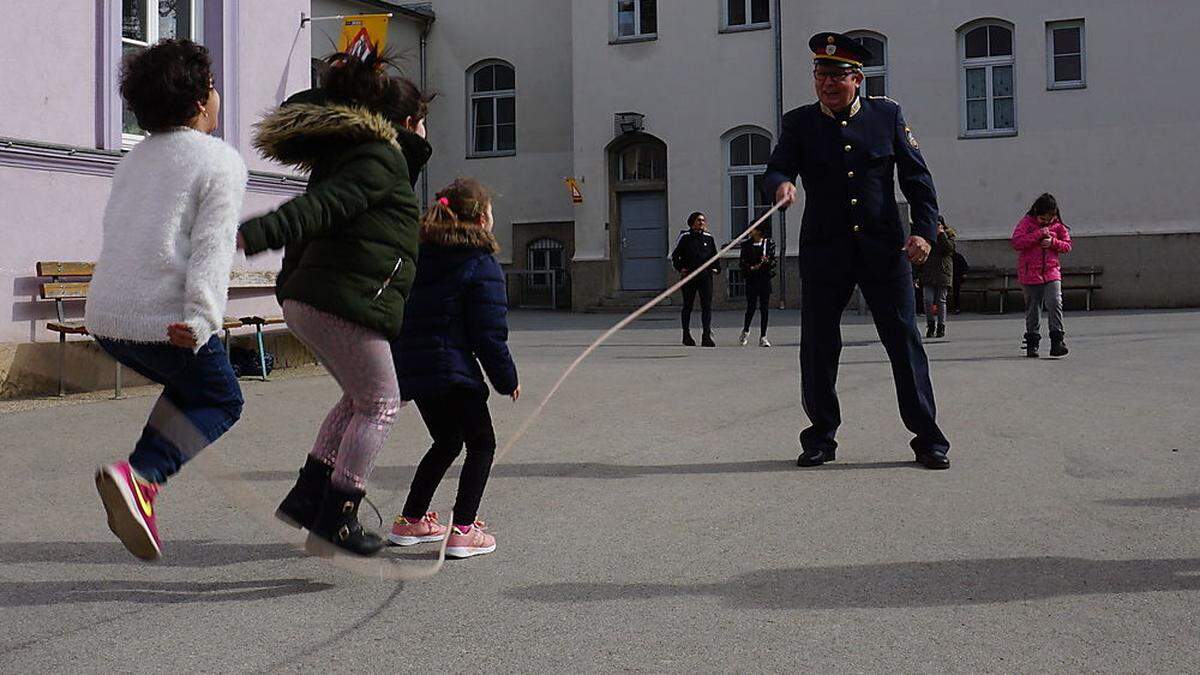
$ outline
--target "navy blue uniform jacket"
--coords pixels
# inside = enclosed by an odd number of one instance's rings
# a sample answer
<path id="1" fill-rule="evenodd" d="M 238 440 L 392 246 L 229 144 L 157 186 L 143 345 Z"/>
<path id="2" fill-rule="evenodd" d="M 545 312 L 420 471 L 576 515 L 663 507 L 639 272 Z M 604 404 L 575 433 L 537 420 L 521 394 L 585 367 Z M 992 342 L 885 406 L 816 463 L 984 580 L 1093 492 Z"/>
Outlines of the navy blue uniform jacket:
<path id="1" fill-rule="evenodd" d="M 910 206 L 913 234 L 934 242 L 938 209 L 933 181 L 916 141 L 905 122 L 898 104 L 887 98 L 859 98 L 849 112 L 833 117 L 818 102 L 792 110 L 784 116 L 781 137 L 770 159 L 764 179 L 764 193 L 773 202 L 777 186 L 800 177 L 805 196 L 800 236 L 801 277 L 809 281 L 852 279 L 851 269 L 881 280 L 911 273 L 902 251 L 905 236 L 894 194 L 895 176 Z"/>

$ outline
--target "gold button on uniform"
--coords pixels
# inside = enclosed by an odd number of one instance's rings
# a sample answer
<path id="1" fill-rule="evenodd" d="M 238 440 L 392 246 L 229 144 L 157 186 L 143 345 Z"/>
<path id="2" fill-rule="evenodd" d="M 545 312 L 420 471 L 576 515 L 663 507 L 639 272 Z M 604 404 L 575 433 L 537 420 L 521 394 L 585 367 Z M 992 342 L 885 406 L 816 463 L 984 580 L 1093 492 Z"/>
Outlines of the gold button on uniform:
<path id="1" fill-rule="evenodd" d="M 849 179 L 850 178 L 854 178 L 855 174 L 853 171 L 848 171 L 847 175 Z"/>
<path id="2" fill-rule="evenodd" d="M 850 145 L 845 145 L 844 147 L 844 151 L 846 152 L 850 152 L 852 148 L 852 146 Z"/>
<path id="3" fill-rule="evenodd" d="M 857 205 L 858 201 L 856 198 L 852 198 L 850 201 L 851 205 L 853 206 Z"/>
<path id="4" fill-rule="evenodd" d="M 852 229 L 854 233 L 860 232 L 861 228 L 859 225 L 854 225 Z"/>
<path id="5" fill-rule="evenodd" d="M 842 127 L 846 127 L 848 125 L 848 121 L 844 120 L 843 119 L 840 123 L 840 124 Z"/>

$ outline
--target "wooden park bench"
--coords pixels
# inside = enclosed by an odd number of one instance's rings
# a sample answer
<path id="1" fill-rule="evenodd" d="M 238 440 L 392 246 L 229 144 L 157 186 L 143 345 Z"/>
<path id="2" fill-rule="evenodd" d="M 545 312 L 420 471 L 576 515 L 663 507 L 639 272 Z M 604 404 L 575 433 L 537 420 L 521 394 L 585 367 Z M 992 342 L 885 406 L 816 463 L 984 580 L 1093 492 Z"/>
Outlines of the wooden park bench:
<path id="1" fill-rule="evenodd" d="M 982 295 L 980 308 L 986 310 L 988 293 L 995 293 L 999 295 L 999 313 L 1004 313 L 1007 295 L 1012 292 L 1023 296 L 1023 287 L 1019 282 L 1016 269 L 984 268 L 972 268 L 966 272 L 960 293 L 974 293 Z M 1062 267 L 1062 291 L 1085 291 L 1085 311 L 1091 311 L 1093 293 L 1103 288 L 1100 278 L 1103 273 L 1103 267 L 1099 266 Z M 969 279 L 972 283 L 968 287 Z"/>
<path id="2" fill-rule="evenodd" d="M 65 316 L 65 304 L 69 301 L 86 301 L 91 279 L 95 266 L 95 262 L 80 262 L 40 261 L 35 264 L 37 277 L 47 277 L 52 280 L 40 284 L 40 298 L 55 301 L 56 319 L 47 323 L 47 329 L 59 334 L 58 373 L 58 396 L 65 396 L 65 346 L 68 335 L 90 335 L 83 320 L 68 320 Z M 256 315 L 238 318 L 224 317 L 222 325 L 224 344 L 228 347 L 231 329 L 254 325 L 256 329 L 256 340 L 263 381 L 266 381 L 265 352 L 262 333 L 264 326 L 285 323 L 281 316 L 260 317 Z M 276 272 L 234 270 L 231 274 L 230 290 L 274 288 Z M 123 396 L 122 381 L 122 366 L 116 363 L 114 396 L 119 397 Z"/>

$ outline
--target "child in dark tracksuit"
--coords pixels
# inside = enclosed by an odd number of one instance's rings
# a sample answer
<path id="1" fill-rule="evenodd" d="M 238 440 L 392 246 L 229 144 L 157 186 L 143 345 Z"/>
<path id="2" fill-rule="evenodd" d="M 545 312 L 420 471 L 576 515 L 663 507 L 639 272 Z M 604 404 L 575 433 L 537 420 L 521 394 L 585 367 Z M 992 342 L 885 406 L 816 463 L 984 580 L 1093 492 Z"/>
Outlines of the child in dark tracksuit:
<path id="1" fill-rule="evenodd" d="M 462 558 L 494 552 L 495 540 L 475 518 L 490 471 L 495 449 L 495 437 L 487 403 L 488 389 L 483 372 L 499 393 L 518 400 L 520 389 L 516 368 L 507 346 L 507 293 L 502 271 L 493 255 L 500 249 L 491 231 L 493 223 L 490 192 L 475 180 L 461 178 L 439 192 L 423 220 L 420 232 L 419 264 L 411 295 L 406 303 L 404 327 L 393 348 L 402 399 L 415 401 L 434 443 L 418 466 L 403 512 L 395 520 L 389 539 L 400 546 L 440 540 L 447 530 L 428 509 L 437 486 L 465 444 L 467 454 L 461 474 L 446 553 L 450 557 Z"/>

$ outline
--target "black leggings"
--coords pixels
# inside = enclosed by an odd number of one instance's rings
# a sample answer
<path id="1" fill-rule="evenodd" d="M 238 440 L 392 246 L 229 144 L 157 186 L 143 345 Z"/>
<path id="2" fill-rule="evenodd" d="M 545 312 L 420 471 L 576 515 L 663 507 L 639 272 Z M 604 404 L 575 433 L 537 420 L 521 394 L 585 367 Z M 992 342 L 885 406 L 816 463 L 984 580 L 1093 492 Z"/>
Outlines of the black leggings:
<path id="1" fill-rule="evenodd" d="M 747 283 L 745 292 L 747 303 L 747 307 L 744 320 L 744 332 L 749 332 L 756 308 L 760 314 L 760 337 L 766 336 L 769 317 L 769 303 L 771 288 L 769 284 L 763 284 Z"/>
<path id="2" fill-rule="evenodd" d="M 453 515 L 454 524 L 466 526 L 475 521 L 482 496 L 490 473 L 496 445 L 494 432 L 485 394 L 465 389 L 455 389 L 441 395 L 417 398 L 415 402 L 433 440 L 433 444 L 418 466 L 402 515 L 411 520 L 421 518 L 428 509 L 435 491 L 447 470 L 462 450 L 465 442 L 467 453 L 461 473 Z"/>
<path id="3" fill-rule="evenodd" d="M 681 316 L 682 330 L 689 333 L 691 316 L 697 293 L 700 299 L 702 325 L 705 335 L 711 332 L 711 317 L 713 286 L 712 274 L 706 270 L 705 272 L 685 284 L 682 289 L 683 301 Z"/>

